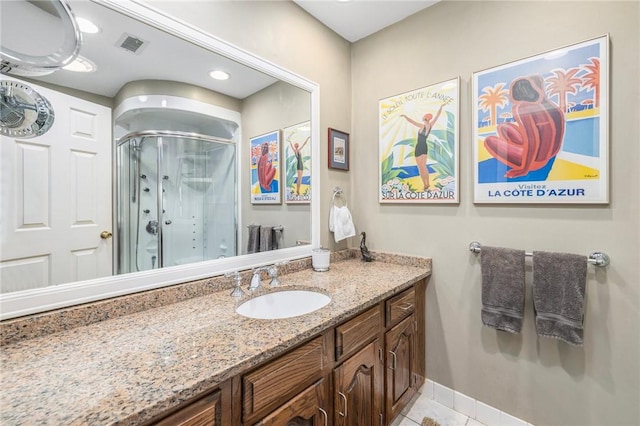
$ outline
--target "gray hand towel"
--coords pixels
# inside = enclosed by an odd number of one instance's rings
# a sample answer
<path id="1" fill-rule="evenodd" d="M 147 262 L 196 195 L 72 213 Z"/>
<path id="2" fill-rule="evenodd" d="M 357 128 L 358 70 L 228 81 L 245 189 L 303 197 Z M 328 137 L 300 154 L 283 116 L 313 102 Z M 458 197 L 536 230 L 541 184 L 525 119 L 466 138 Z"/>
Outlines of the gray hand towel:
<path id="1" fill-rule="evenodd" d="M 251 254 L 252 253 L 257 253 L 260 248 L 260 225 L 248 225 L 248 236 L 247 253 Z"/>
<path id="2" fill-rule="evenodd" d="M 262 226 L 260 230 L 260 238 L 259 251 L 262 252 L 272 250 L 273 246 L 273 227 Z"/>
<path id="3" fill-rule="evenodd" d="M 587 256 L 563 253 L 533 252 L 533 293 L 536 329 L 539 336 L 555 338 L 576 346 L 583 346 L 583 326 L 587 263 Z"/>
<path id="4" fill-rule="evenodd" d="M 496 329 L 513 333 L 519 333 L 522 327 L 524 310 L 525 290 L 525 252 L 521 250 L 482 246 L 481 253 L 482 295 L 482 310 L 481 314 L 483 324 Z"/>

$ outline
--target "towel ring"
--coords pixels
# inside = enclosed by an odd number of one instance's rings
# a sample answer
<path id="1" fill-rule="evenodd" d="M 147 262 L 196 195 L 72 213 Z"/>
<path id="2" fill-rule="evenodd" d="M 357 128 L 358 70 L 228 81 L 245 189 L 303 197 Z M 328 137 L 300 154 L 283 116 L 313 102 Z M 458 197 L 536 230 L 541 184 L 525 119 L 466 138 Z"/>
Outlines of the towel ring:
<path id="1" fill-rule="evenodd" d="M 331 203 L 333 207 L 334 204 L 335 206 L 335 201 L 337 196 L 341 198 L 342 198 L 344 205 L 346 208 L 347 204 L 346 200 L 342 197 L 343 193 L 343 190 L 339 187 L 334 187 L 333 190 L 333 194 Z"/>

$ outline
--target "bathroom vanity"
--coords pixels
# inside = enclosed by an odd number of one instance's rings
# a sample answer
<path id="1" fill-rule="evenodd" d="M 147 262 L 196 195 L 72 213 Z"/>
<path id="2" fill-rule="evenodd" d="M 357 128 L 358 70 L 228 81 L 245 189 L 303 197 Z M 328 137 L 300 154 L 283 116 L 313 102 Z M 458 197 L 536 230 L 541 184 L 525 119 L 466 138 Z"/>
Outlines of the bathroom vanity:
<path id="1" fill-rule="evenodd" d="M 247 318 L 234 312 L 241 301 L 231 298 L 228 289 L 92 324 L 3 345 L 1 358 L 3 367 L 0 423 L 12 424 L 35 423 L 75 424 L 246 425 L 284 425 L 296 418 L 299 424 L 368 425 L 388 425 L 417 391 L 425 378 L 425 290 L 431 270 L 431 259 L 378 254 L 375 262 L 365 263 L 356 258 L 333 262 L 328 272 L 315 272 L 309 267 L 281 276 L 282 286 L 272 290 L 265 279 L 263 292 L 296 289 L 312 290 L 331 296 L 331 303 L 315 312 L 292 318 L 265 320 Z"/>

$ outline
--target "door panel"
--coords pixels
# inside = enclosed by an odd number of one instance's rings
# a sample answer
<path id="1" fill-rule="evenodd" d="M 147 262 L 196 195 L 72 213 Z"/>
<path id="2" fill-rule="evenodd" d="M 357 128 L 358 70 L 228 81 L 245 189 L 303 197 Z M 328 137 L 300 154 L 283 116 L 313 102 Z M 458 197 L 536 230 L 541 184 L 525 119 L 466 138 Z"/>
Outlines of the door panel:
<path id="1" fill-rule="evenodd" d="M 48 132 L 36 138 L 24 140 L 0 136 L 0 159 L 2 163 L 0 210 L 1 215 L 0 278 L 2 292 L 17 291 L 112 275 L 112 242 L 100 238 L 100 231 L 112 231 L 112 187 L 111 110 L 106 107 L 32 84 L 27 84 L 48 99 L 55 111 L 55 122 Z M 17 80 L 3 75 L 2 79 Z"/>
<path id="2" fill-rule="evenodd" d="M 335 393 L 334 398 L 335 425 L 343 426 L 380 425 L 382 414 L 383 386 L 382 364 L 379 355 L 379 341 L 375 340 L 334 370 Z"/>
<path id="3" fill-rule="evenodd" d="M 416 361 L 416 345 L 415 322 L 415 315 L 412 314 L 386 333 L 385 338 L 385 348 L 387 356 L 386 379 L 386 409 L 388 421 L 394 418 L 413 396 L 417 391 L 417 386 L 415 377 Z"/>

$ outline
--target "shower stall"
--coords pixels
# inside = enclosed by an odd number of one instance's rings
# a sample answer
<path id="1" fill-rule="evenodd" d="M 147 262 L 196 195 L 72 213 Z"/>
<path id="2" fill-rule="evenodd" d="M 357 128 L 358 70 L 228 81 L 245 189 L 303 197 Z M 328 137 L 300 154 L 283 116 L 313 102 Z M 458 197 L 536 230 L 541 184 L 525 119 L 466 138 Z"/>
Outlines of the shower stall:
<path id="1" fill-rule="evenodd" d="M 118 273 L 135 272 L 208 260 L 236 255 L 236 147 L 233 140 L 179 131 L 163 131 L 147 130 L 129 133 L 118 140 L 116 152 L 117 176 L 117 257 Z"/>

